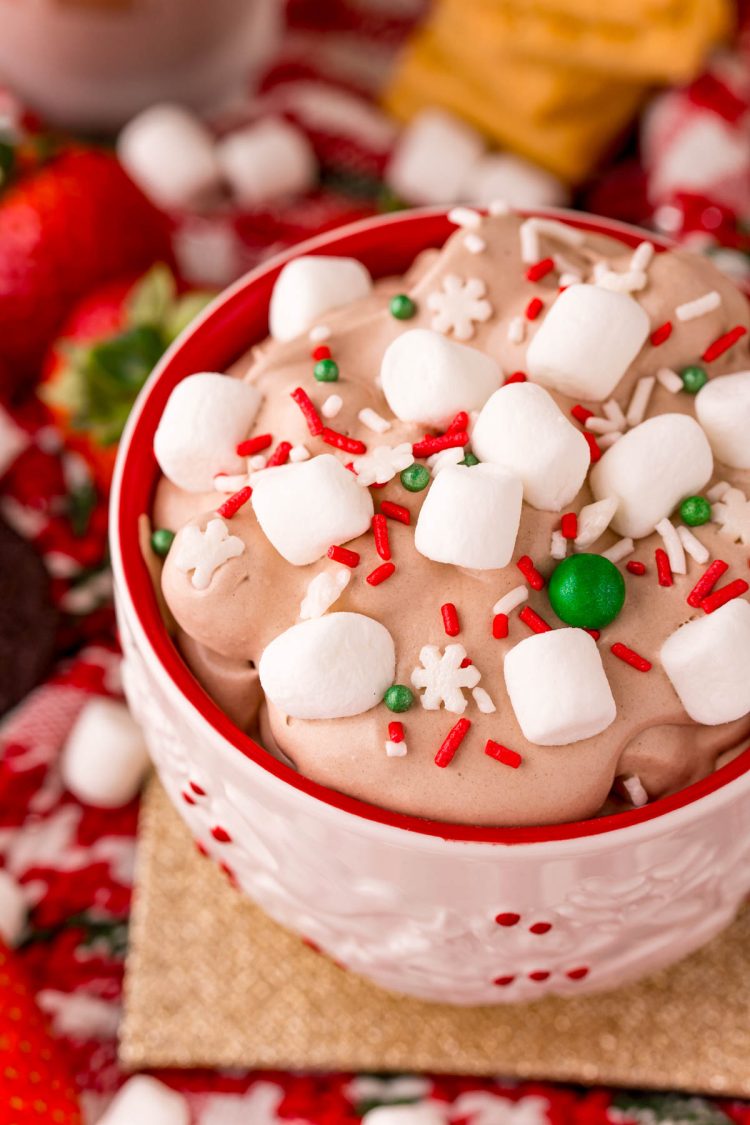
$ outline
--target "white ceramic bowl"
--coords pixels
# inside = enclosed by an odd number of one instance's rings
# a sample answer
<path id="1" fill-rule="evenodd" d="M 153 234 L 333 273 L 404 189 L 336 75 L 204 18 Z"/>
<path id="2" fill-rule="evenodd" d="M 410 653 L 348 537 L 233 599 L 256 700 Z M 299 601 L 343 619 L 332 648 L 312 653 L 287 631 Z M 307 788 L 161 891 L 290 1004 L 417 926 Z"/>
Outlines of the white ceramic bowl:
<path id="1" fill-rule="evenodd" d="M 112 500 L 111 543 L 128 700 L 144 729 L 161 781 L 198 842 L 270 916 L 300 933 L 346 967 L 391 990 L 458 1005 L 530 1000 L 548 993 L 568 995 L 614 987 L 673 962 L 700 946 L 730 922 L 750 887 L 750 749 L 705 780 L 646 808 L 586 822 L 539 829 L 486 829 L 436 823 L 387 812 L 319 786 L 275 760 L 229 722 L 192 677 L 167 636 L 138 546 L 137 518 L 148 509 L 158 470 L 152 452 L 153 434 L 168 395 L 178 381 L 196 370 L 222 370 L 267 332 L 267 306 L 274 279 L 285 262 L 296 254 L 316 252 L 358 256 L 376 276 L 403 271 L 421 248 L 441 245 L 453 228 L 442 212 L 431 211 L 366 221 L 305 244 L 244 278 L 217 300 L 161 362 L 138 400 L 121 445 Z M 570 215 L 575 224 L 638 244 L 643 232 L 579 215 Z"/>

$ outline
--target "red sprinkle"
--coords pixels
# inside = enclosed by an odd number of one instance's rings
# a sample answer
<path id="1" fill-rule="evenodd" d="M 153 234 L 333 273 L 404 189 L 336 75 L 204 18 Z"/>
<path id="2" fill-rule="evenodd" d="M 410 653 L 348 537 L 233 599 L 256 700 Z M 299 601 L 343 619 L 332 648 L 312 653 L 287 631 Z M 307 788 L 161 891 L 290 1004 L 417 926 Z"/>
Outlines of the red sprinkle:
<path id="1" fill-rule="evenodd" d="M 626 565 L 626 569 L 633 575 L 641 576 L 645 574 L 647 569 L 644 563 L 635 560 L 631 560 Z"/>
<path id="2" fill-rule="evenodd" d="M 339 545 L 332 545 L 327 552 L 328 557 L 334 561 L 341 563 L 351 568 L 358 566 L 360 561 L 360 555 L 358 552 L 351 550 Z"/>
<path id="3" fill-rule="evenodd" d="M 583 435 L 589 446 L 591 463 L 596 463 L 602 458 L 602 451 L 594 434 L 589 432 L 584 432 Z"/>
<path id="4" fill-rule="evenodd" d="M 351 454 L 360 455 L 366 453 L 367 447 L 361 440 L 351 438 L 327 427 L 323 427 L 319 435 L 325 443 Z"/>
<path id="5" fill-rule="evenodd" d="M 584 628 L 585 633 L 586 632 L 597 642 L 600 638 L 601 634 L 600 630 L 587 628 Z"/>
<path id="6" fill-rule="evenodd" d="M 424 458 L 446 449 L 460 447 L 466 445 L 469 440 L 467 431 L 456 431 L 433 437 L 427 437 L 421 441 L 414 443 L 412 449 L 415 458 Z"/>
<path id="7" fill-rule="evenodd" d="M 243 457 L 255 455 L 270 446 L 273 439 L 271 434 L 262 434 L 249 439 L 238 444 L 236 448 L 236 452 L 238 456 Z"/>
<path id="8" fill-rule="evenodd" d="M 534 282 L 541 280 L 555 268 L 553 258 L 547 257 L 529 266 L 525 275 L 527 280 Z"/>
<path id="9" fill-rule="evenodd" d="M 453 637 L 457 636 L 460 631 L 460 624 L 456 608 L 453 603 L 446 603 L 440 607 L 444 628 L 446 635 Z"/>
<path id="10" fill-rule="evenodd" d="M 529 302 L 526 307 L 524 316 L 529 320 L 532 321 L 536 319 L 544 308 L 544 302 L 538 297 L 534 297 Z"/>
<path id="11" fill-rule="evenodd" d="M 493 617 L 492 628 L 492 634 L 494 639 L 505 639 L 508 635 L 509 620 L 507 615 L 503 613 L 498 613 Z"/>
<path id="12" fill-rule="evenodd" d="M 543 577 L 536 568 L 530 556 L 524 555 L 517 562 L 517 567 L 530 586 L 535 590 L 540 590 L 545 586 L 545 581 Z"/>
<path id="13" fill-rule="evenodd" d="M 460 411 L 453 419 L 447 428 L 446 433 L 453 433 L 459 431 L 466 431 L 469 421 L 469 417 L 468 413 L 464 411 Z"/>
<path id="14" fill-rule="evenodd" d="M 372 586 L 377 586 L 388 579 L 395 571 L 395 564 L 391 562 L 384 562 L 366 577 L 366 582 Z"/>
<path id="15" fill-rule="evenodd" d="M 564 538 L 568 540 L 575 540 L 578 533 L 578 522 L 576 513 L 570 512 L 563 515 L 561 519 L 561 532 Z"/>
<path id="16" fill-rule="evenodd" d="M 703 361 L 710 362 L 716 359 L 722 355 L 740 339 L 747 334 L 747 329 L 739 324 L 712 342 L 706 349 L 701 357 Z"/>
<path id="17" fill-rule="evenodd" d="M 664 343 L 671 335 L 673 328 L 672 322 L 667 321 L 652 331 L 650 338 L 650 342 L 652 346 L 658 346 Z"/>
<path id="18" fill-rule="evenodd" d="M 523 383 L 527 381 L 527 376 L 525 372 L 521 371 L 516 371 L 507 377 L 504 381 L 504 385 L 508 385 L 516 383 Z"/>
<path id="19" fill-rule="evenodd" d="M 330 347 L 326 345 L 320 345 L 312 351 L 311 356 L 314 361 L 319 361 L 330 358 L 332 353 Z"/>
<path id="20" fill-rule="evenodd" d="M 658 547 L 655 551 L 655 558 L 659 585 L 663 587 L 671 587 L 673 584 L 673 576 L 671 567 L 668 556 L 665 550 Z"/>
<path id="21" fill-rule="evenodd" d="M 385 560 L 390 560 L 391 556 L 387 523 L 385 515 L 381 514 L 377 514 L 372 517 L 372 527 L 376 550 L 379 556 Z"/>
<path id="22" fill-rule="evenodd" d="M 523 607 L 519 614 L 519 618 L 535 633 L 543 633 L 551 630 L 551 626 L 538 614 L 528 605 Z"/>
<path id="23" fill-rule="evenodd" d="M 302 412 L 308 427 L 309 431 L 312 436 L 319 436 L 323 431 L 323 423 L 315 407 L 307 394 L 303 388 L 299 387 L 291 392 L 291 396 Z"/>
<path id="24" fill-rule="evenodd" d="M 700 608 L 701 604 L 709 595 L 718 581 L 729 568 L 728 564 L 724 560 L 717 559 L 709 566 L 704 574 L 698 581 L 687 597 L 687 603 L 694 608 Z"/>
<path id="25" fill-rule="evenodd" d="M 470 657 L 464 657 L 459 666 L 461 669 L 471 666 L 473 662 Z"/>
<path id="26" fill-rule="evenodd" d="M 292 447 L 289 442 L 280 442 L 273 453 L 269 458 L 266 464 L 266 468 L 277 467 L 284 464 L 288 461 L 290 451 Z"/>
<path id="27" fill-rule="evenodd" d="M 736 579 L 703 599 L 700 604 L 702 609 L 708 614 L 713 612 L 728 602 L 742 595 L 750 589 L 748 582 L 743 579 Z"/>
<path id="28" fill-rule="evenodd" d="M 252 488 L 248 485 L 239 490 L 228 498 L 216 511 L 218 516 L 228 519 L 232 517 L 250 498 L 252 494 Z"/>
<path id="29" fill-rule="evenodd" d="M 405 507 L 392 501 L 382 501 L 380 507 L 381 512 L 388 517 L 406 525 L 410 525 L 411 516 L 409 510 Z"/>
<path id="30" fill-rule="evenodd" d="M 462 717 L 452 728 L 438 750 L 434 759 L 437 766 L 443 768 L 450 764 L 458 748 L 471 726 L 471 721 Z"/>
<path id="31" fill-rule="evenodd" d="M 575 420 L 579 422 L 581 425 L 585 425 L 586 421 L 594 416 L 594 412 L 580 404 L 576 404 L 571 410 L 571 414 Z"/>
<path id="32" fill-rule="evenodd" d="M 652 666 L 649 661 L 622 643 L 616 642 L 611 647 L 611 652 L 619 659 L 641 672 L 648 672 Z"/>
<path id="33" fill-rule="evenodd" d="M 388 726 L 388 734 L 389 740 L 395 743 L 401 743 L 404 739 L 404 733 L 403 724 L 399 721 L 391 721 Z"/>
<path id="34" fill-rule="evenodd" d="M 502 764 L 503 764 L 515 769 L 519 767 L 522 761 L 522 757 L 519 753 L 500 744 L 492 740 L 487 740 L 484 753 Z"/>

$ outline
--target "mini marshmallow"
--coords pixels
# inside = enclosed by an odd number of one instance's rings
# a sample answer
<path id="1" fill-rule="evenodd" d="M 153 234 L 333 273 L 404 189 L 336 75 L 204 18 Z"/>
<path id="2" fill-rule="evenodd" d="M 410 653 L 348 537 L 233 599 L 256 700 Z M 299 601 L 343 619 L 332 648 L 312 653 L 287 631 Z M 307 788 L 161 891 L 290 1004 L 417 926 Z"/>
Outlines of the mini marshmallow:
<path id="1" fill-rule="evenodd" d="M 521 157 L 511 153 L 492 153 L 485 156 L 476 164 L 470 168 L 463 186 L 463 197 L 480 206 L 487 206 L 498 198 L 505 200 L 510 206 L 531 210 L 538 208 L 564 206 L 570 194 L 565 185 L 553 175 Z"/>
<path id="2" fill-rule="evenodd" d="M 365 712 L 380 703 L 387 688 L 392 685 L 395 673 L 395 648 L 390 632 L 378 621 L 358 613 L 340 612 L 318 617 L 293 626 L 275 638 L 264 650 L 258 668 L 261 685 L 267 697 L 283 714 L 300 719 L 327 719 L 348 717 Z"/>
<path id="3" fill-rule="evenodd" d="M 713 459 L 708 439 L 696 421 L 687 415 L 665 414 L 649 419 L 629 431 L 604 453 L 600 461 L 593 466 L 590 477 L 592 491 L 595 499 L 615 498 L 619 504 L 610 524 L 621 535 L 637 539 L 652 533 L 660 520 L 669 515 L 681 500 L 700 491 L 708 483 L 713 471 Z"/>
<path id="4" fill-rule="evenodd" d="M 27 907 L 22 889 L 10 873 L 0 867 L 0 940 L 10 947 L 16 946 L 21 938 L 25 927 L 27 912 Z"/>
<path id="5" fill-rule="evenodd" d="M 432 108 L 419 112 L 400 134 L 385 173 L 386 182 L 398 196 L 413 204 L 439 204 L 459 201 L 464 193 L 464 185 L 471 177 L 471 172 L 484 151 L 484 142 L 478 132 L 456 117 L 440 109 Z"/>
<path id="6" fill-rule="evenodd" d="M 524 499 L 535 508 L 547 511 L 559 511 L 575 497 L 584 482 L 590 461 L 589 447 L 584 437 L 567 419 L 546 390 L 536 385 L 527 382 L 510 384 L 496 391 L 482 409 L 472 433 L 472 448 L 481 461 L 501 465 L 522 478 Z"/>
<path id="7" fill-rule="evenodd" d="M 256 478 L 252 499 L 253 507 L 260 527 L 278 553 L 290 563 L 299 566 L 314 562 L 324 556 L 332 545 L 342 544 L 368 531 L 374 511 L 372 498 L 368 490 L 358 485 L 357 478 L 332 455 L 324 454 L 306 461 L 266 470 Z"/>
<path id="8" fill-rule="evenodd" d="M 413 329 L 401 333 L 388 347 L 383 356 L 380 372 L 382 389 L 391 410 L 402 421 L 437 427 L 447 424 L 458 411 L 480 409 L 501 383 L 501 371 L 494 359 L 479 350 L 448 339 L 440 333 L 426 329 Z"/>
<path id="9" fill-rule="evenodd" d="M 66 742 L 61 759 L 62 779 L 67 789 L 81 802 L 100 808 L 118 808 L 130 802 L 139 790 L 148 768 L 149 757 L 142 733 L 124 703 L 108 698 L 94 697 L 87 702 L 78 717 Z"/>
<path id="10" fill-rule="evenodd" d="M 154 453 L 164 475 L 178 487 L 190 492 L 212 491 L 216 475 L 242 474 L 246 470 L 245 460 L 236 454 L 236 447 L 247 435 L 255 419 L 262 397 L 257 388 L 238 379 L 214 373 L 199 373 L 187 377 L 176 386 L 169 397 L 154 437 Z"/>
<path id="11" fill-rule="evenodd" d="M 135 1075 L 124 1084 L 99 1121 L 99 1125 L 168 1125 L 189 1125 L 190 1115 L 187 1102 L 183 1096 L 149 1075 Z"/>
<path id="12" fill-rule="evenodd" d="M 750 712 L 750 603 L 742 599 L 734 599 L 710 614 L 699 617 L 677 629 L 662 646 L 660 655 L 662 664 L 681 702 L 691 719 L 698 723 L 713 726 L 739 719 Z"/>
<path id="13" fill-rule="evenodd" d="M 157 104 L 146 109 L 131 120 L 120 133 L 117 144 L 117 154 L 126 171 L 154 203 L 165 208 L 190 208 L 201 203 L 218 190 L 221 180 L 221 170 L 216 156 L 213 135 L 194 114 L 181 106 L 169 104 Z"/>
<path id="14" fill-rule="evenodd" d="M 581 284 L 568 286 L 554 301 L 528 347 L 526 363 L 529 374 L 539 382 L 570 396 L 598 402 L 608 398 L 644 344 L 650 332 L 649 318 L 643 308 L 630 296 L 594 285 Z"/>
<path id="15" fill-rule="evenodd" d="M 304 193 L 313 187 L 317 178 L 317 162 L 310 142 L 299 128 L 280 118 L 271 118 L 229 134 L 216 145 L 216 156 L 225 179 L 233 195 L 242 206 L 253 208 L 269 202 Z"/>
<path id="16" fill-rule="evenodd" d="M 269 324 L 271 336 L 278 341 L 289 341 L 311 329 L 319 317 L 332 310 L 369 296 L 372 289 L 372 280 L 368 271 L 360 262 L 350 257 L 320 256 L 300 256 L 284 266 L 275 282 L 269 309 Z"/>
<path id="17" fill-rule="evenodd" d="M 368 1111 L 362 1119 L 362 1125 L 447 1125 L 449 1118 L 449 1107 L 446 1102 L 439 1105 L 435 1103 L 424 1103 L 420 1104 L 398 1104 L 378 1106 Z"/>
<path id="18" fill-rule="evenodd" d="M 711 378 L 700 391 L 694 400 L 697 418 L 707 435 L 715 456 L 722 463 L 738 469 L 750 469 L 750 370 Z"/>
<path id="19" fill-rule="evenodd" d="M 504 676 L 510 701 L 524 736 L 528 741 L 544 746 L 565 745 L 590 738 L 608 728 L 616 716 L 616 706 L 596 643 L 584 629 L 564 628 L 533 635 L 521 641 L 507 653 L 504 663 Z"/>
<path id="20" fill-rule="evenodd" d="M 485 570 L 505 567 L 511 561 L 520 521 L 523 487 L 518 476 L 497 465 L 481 464 L 472 467 L 448 466 L 436 476 L 421 507 L 416 525 L 414 542 L 417 552 L 434 561 L 474 569 Z"/>

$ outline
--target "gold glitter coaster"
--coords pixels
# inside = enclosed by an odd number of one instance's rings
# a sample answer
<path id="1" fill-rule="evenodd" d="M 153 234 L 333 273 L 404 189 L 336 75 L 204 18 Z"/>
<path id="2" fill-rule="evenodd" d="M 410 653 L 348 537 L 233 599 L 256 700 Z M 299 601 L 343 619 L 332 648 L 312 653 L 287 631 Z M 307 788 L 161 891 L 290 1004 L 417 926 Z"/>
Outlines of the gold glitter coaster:
<path id="1" fill-rule="evenodd" d="M 154 781 L 143 804 L 137 892 L 126 981 L 126 1008 L 119 1053 L 126 1068 L 201 1066 L 361 1071 L 428 1071 L 530 1078 L 743 1096 L 750 1096 L 750 910 L 709 946 L 669 970 L 618 992 L 570 999 L 549 998 L 529 1005 L 462 1009 L 393 996 L 338 968 L 272 921 L 231 887 L 213 864 L 198 855 L 186 829 L 158 784 Z"/>

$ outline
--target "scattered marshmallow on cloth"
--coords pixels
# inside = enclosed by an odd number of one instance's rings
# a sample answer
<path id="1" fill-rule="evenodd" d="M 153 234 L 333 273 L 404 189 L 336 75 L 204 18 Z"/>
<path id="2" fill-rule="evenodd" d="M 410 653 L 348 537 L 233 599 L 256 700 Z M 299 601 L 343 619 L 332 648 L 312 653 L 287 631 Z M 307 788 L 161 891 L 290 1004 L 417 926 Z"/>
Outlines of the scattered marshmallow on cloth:
<path id="1" fill-rule="evenodd" d="M 489 153 L 468 170 L 462 193 L 463 197 L 479 206 L 489 206 L 497 200 L 504 200 L 509 206 L 528 210 L 538 208 L 565 206 L 569 199 L 569 189 L 555 176 L 513 152 Z"/>
<path id="2" fill-rule="evenodd" d="M 450 1108 L 447 1103 L 438 1104 L 432 1103 L 383 1105 L 369 1110 L 362 1119 L 362 1125 L 448 1125 Z"/>
<path id="3" fill-rule="evenodd" d="M 217 143 L 216 154 L 223 176 L 239 205 L 251 208 L 258 207 L 266 203 L 306 192 L 314 186 L 318 173 L 317 162 L 311 145 L 305 134 L 297 127 L 281 118 L 270 118 L 230 133 Z"/>
<path id="4" fill-rule="evenodd" d="M 268 699 L 284 714 L 301 719 L 327 719 L 349 717 L 366 711 L 380 703 L 386 690 L 392 685 L 395 673 L 395 647 L 390 632 L 380 622 L 359 613 L 336 612 L 302 622 L 286 630 L 267 645 L 260 659 L 258 670 L 261 685 Z"/>
<path id="5" fill-rule="evenodd" d="M 528 741 L 544 746 L 565 745 L 590 738 L 606 729 L 616 719 L 616 706 L 596 642 L 584 629 L 564 628 L 533 635 L 523 640 L 509 650 L 505 657 L 503 670 L 510 701 L 524 736 Z"/>
<path id="6" fill-rule="evenodd" d="M 262 397 L 257 388 L 232 377 L 215 373 L 197 373 L 184 378 L 172 391 L 162 415 L 154 439 L 154 453 L 164 475 L 178 487 L 191 492 L 212 491 L 215 477 L 220 474 L 232 475 L 246 472 L 246 460 L 236 454 L 236 447 L 247 435 L 255 419 Z"/>
<path id="7" fill-rule="evenodd" d="M 501 371 L 495 360 L 477 349 L 448 339 L 439 332 L 426 329 L 411 329 L 402 333 L 384 351 L 380 372 L 382 389 L 391 411 L 402 421 L 437 427 L 447 424 L 461 410 L 470 411 L 480 409 L 501 383 Z"/>
<path id="8" fill-rule="evenodd" d="M 222 175 L 211 132 L 193 113 L 181 106 L 165 103 L 151 106 L 134 117 L 121 131 L 117 144 L 117 154 L 126 171 L 154 203 L 165 208 L 189 208 L 200 205 L 220 189 Z"/>
<path id="9" fill-rule="evenodd" d="M 681 500 L 700 491 L 710 480 L 713 470 L 713 458 L 708 439 L 700 425 L 691 416 L 680 414 L 662 414 L 649 419 L 630 430 L 605 452 L 600 461 L 591 468 L 590 483 L 595 500 L 615 497 L 619 504 L 610 524 L 620 535 L 635 539 L 650 535 L 662 519 L 669 516 Z"/>
<path id="10" fill-rule="evenodd" d="M 372 289 L 372 280 L 366 268 L 356 259 L 345 257 L 308 255 L 296 258 L 284 266 L 275 283 L 271 298 L 269 313 L 270 334 L 276 340 L 289 341 L 310 329 L 327 312 L 368 296 Z"/>
<path id="11" fill-rule="evenodd" d="M 695 400 L 695 407 L 698 420 L 706 433 L 716 459 L 733 468 L 750 470 L 750 370 L 714 377 L 700 390 Z"/>
<path id="12" fill-rule="evenodd" d="M 568 420 L 545 389 L 529 382 L 508 384 L 495 392 L 482 409 L 472 432 L 472 448 L 481 461 L 501 465 L 522 479 L 525 500 L 535 508 L 547 511 L 559 511 L 575 497 L 584 482 L 590 463 L 590 450 L 585 438 Z"/>
<path id="13" fill-rule="evenodd" d="M 431 485 L 419 513 L 415 533 L 414 546 L 422 555 L 435 561 L 473 569 L 485 570 L 506 567 L 511 560 L 520 521 L 523 487 L 520 478 L 500 466 L 489 464 L 471 466 L 449 466 L 440 471 Z"/>
<path id="14" fill-rule="evenodd" d="M 142 732 L 124 703 L 103 697 L 93 697 L 84 705 L 68 737 L 61 759 L 61 771 L 63 782 L 73 795 L 83 803 L 102 808 L 117 808 L 129 803 L 135 796 L 140 788 L 148 768 L 149 758 Z"/>
<path id="15" fill-rule="evenodd" d="M 135 1075 L 125 1083 L 99 1121 L 99 1125 L 189 1125 L 190 1115 L 188 1104 L 183 1096 L 149 1075 Z"/>
<path id="16" fill-rule="evenodd" d="M 441 109 L 429 108 L 418 113 L 402 130 L 385 173 L 386 182 L 398 196 L 412 204 L 423 205 L 457 202 L 464 198 L 465 186 L 471 180 L 472 170 L 485 152 L 485 144 L 479 133 L 459 118 Z"/>
<path id="17" fill-rule="evenodd" d="M 27 913 L 27 905 L 22 889 L 10 873 L 4 869 L 0 867 L 0 940 L 12 948 L 17 945 L 24 931 Z"/>
<path id="18" fill-rule="evenodd" d="M 252 504 L 261 529 L 278 553 L 293 565 L 302 566 L 322 558 L 331 546 L 342 544 L 368 531 L 374 511 L 372 498 L 368 490 L 359 486 L 355 475 L 345 468 L 332 454 L 322 454 L 307 461 L 271 468 L 255 475 L 253 487 Z"/>
<path id="19" fill-rule="evenodd" d="M 690 718 L 697 723 L 712 726 L 743 718 L 750 710 L 750 603 L 738 598 L 727 603 L 712 613 L 699 617 L 678 628 L 662 646 L 660 656 L 663 667 Z"/>
<path id="20" fill-rule="evenodd" d="M 649 318 L 638 302 L 626 294 L 589 284 L 571 284 L 556 298 L 529 344 L 526 358 L 527 370 L 533 379 L 567 395 L 597 402 L 608 398 L 639 352 L 650 332 Z"/>

